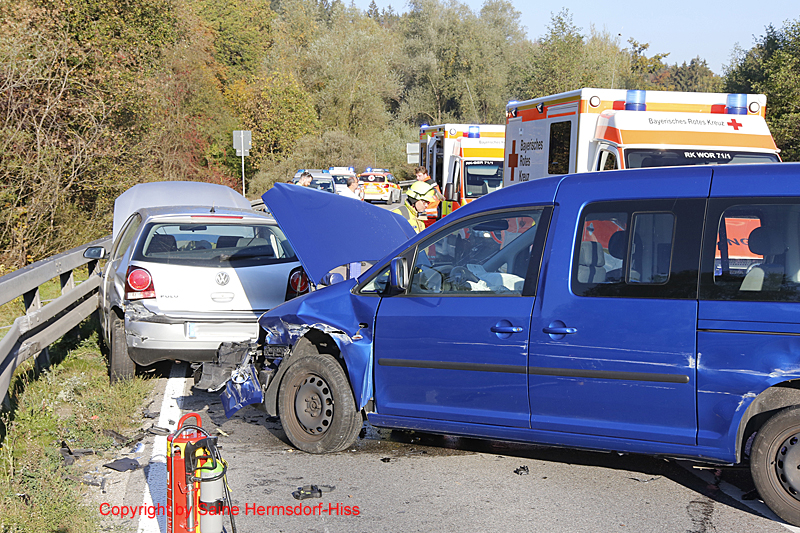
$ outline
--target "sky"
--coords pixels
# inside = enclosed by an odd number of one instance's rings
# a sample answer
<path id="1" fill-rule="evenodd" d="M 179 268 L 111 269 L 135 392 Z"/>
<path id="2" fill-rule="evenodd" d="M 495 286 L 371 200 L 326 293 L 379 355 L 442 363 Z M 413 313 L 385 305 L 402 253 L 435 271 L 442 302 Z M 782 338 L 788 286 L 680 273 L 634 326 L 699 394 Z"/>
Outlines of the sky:
<path id="1" fill-rule="evenodd" d="M 649 43 L 648 57 L 658 53 L 670 53 L 664 60 L 668 64 L 681 64 L 699 56 L 707 61 L 709 68 L 717 74 L 723 74 L 725 65 L 730 65 L 732 52 L 737 44 L 746 51 L 753 47 L 756 38 L 765 34 L 765 29 L 770 24 L 780 29 L 786 20 L 800 20 L 800 2 L 796 0 L 772 0 L 761 2 L 738 0 L 721 1 L 685 0 L 623 2 L 616 3 L 585 0 L 565 0 L 543 3 L 521 0 L 510 0 L 521 16 L 521 23 L 525 28 L 528 38 L 533 40 L 544 35 L 551 20 L 551 15 L 566 7 L 572 15 L 574 24 L 587 36 L 592 24 L 597 31 L 606 31 L 613 35 L 621 34 L 620 43 L 625 47 L 630 37 L 641 43 Z M 407 10 L 406 0 L 374 0 L 380 10 L 389 6 L 401 13 Z M 477 13 L 485 0 L 459 0 Z M 356 7 L 364 10 L 370 5 L 370 0 L 353 0 Z"/>

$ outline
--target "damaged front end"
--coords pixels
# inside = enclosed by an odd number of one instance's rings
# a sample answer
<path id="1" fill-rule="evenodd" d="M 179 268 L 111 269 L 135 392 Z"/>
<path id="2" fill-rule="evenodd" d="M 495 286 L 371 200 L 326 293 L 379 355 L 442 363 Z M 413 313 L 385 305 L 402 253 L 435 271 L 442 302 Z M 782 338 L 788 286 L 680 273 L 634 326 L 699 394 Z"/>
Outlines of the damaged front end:
<path id="1" fill-rule="evenodd" d="M 265 390 L 269 387 L 271 379 L 289 347 L 280 347 L 276 349 L 265 350 L 255 342 L 241 343 L 228 343 L 221 344 L 218 350 L 216 360 L 196 365 L 194 387 L 214 392 L 224 389 L 220 396 L 225 412 L 228 418 L 243 407 L 253 404 L 263 404 Z"/>
<path id="2" fill-rule="evenodd" d="M 294 359 L 305 354 L 310 350 L 334 355 L 341 363 L 348 375 L 357 409 L 362 409 L 372 397 L 372 326 L 379 298 L 365 298 L 352 294 L 351 290 L 355 285 L 355 280 L 348 280 L 288 302 L 264 314 L 259 320 L 261 332 L 258 342 L 226 343 L 220 346 L 214 361 L 196 365 L 195 387 L 213 392 L 222 390 L 220 396 L 228 418 L 247 404 L 265 410 L 270 416 L 277 416 L 277 397 L 282 377 Z"/>

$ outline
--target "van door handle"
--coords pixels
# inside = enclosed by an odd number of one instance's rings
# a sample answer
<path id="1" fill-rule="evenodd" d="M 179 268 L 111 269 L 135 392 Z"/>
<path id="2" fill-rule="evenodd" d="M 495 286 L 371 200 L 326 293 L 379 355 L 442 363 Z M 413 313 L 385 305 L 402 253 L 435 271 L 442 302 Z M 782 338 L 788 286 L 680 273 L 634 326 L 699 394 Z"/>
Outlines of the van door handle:
<path id="1" fill-rule="evenodd" d="M 543 328 L 543 332 L 550 335 L 550 338 L 554 340 L 559 340 L 563 339 L 566 335 L 571 334 L 577 333 L 577 328 L 571 327 L 567 327 L 563 322 L 559 320 L 555 320 L 549 324 L 549 326 Z"/>
<path id="2" fill-rule="evenodd" d="M 496 325 L 491 328 L 491 332 L 500 333 L 517 333 L 522 332 L 523 328 L 522 327 L 508 326 L 500 326 Z"/>
<path id="3" fill-rule="evenodd" d="M 577 329 L 570 327 L 545 327 L 542 332 L 549 334 L 561 335 L 572 334 L 577 333 Z"/>
<path id="4" fill-rule="evenodd" d="M 489 329 L 496 334 L 499 339 L 508 339 L 514 333 L 519 333 L 523 331 L 523 328 L 518 326 L 513 326 L 510 321 L 504 319 L 499 321 L 493 326 Z"/>

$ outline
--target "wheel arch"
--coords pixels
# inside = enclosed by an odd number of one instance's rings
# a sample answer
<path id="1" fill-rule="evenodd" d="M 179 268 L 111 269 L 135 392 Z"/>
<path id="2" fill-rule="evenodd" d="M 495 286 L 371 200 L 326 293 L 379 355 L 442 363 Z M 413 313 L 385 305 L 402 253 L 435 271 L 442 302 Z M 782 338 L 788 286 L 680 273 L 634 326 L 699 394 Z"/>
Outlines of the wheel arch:
<path id="1" fill-rule="evenodd" d="M 311 328 L 293 345 L 290 353 L 280 364 L 274 377 L 270 382 L 265 393 L 264 406 L 269 416 L 278 416 L 278 394 L 286 371 L 297 359 L 322 353 L 331 355 L 341 366 L 348 380 L 351 393 L 357 398 L 353 384 L 352 377 L 348 368 L 347 359 L 344 355 L 336 339 L 327 333 L 315 328 Z"/>
<path id="2" fill-rule="evenodd" d="M 736 442 L 736 462 L 742 462 L 747 442 L 769 419 L 780 411 L 788 407 L 800 406 L 800 378 L 778 383 L 762 391 L 748 406 L 739 424 Z"/>

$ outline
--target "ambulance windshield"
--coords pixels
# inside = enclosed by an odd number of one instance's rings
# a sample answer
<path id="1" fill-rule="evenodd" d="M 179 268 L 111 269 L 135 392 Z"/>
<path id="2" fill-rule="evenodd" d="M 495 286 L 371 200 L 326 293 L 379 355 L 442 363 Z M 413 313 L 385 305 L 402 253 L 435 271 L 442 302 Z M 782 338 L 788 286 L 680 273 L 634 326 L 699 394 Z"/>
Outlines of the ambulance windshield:
<path id="1" fill-rule="evenodd" d="M 675 149 L 667 150 L 645 149 L 628 149 L 625 153 L 626 168 L 637 168 L 699 165 L 720 164 L 738 164 L 779 162 L 778 156 L 773 153 L 762 153 L 722 150 Z"/>
<path id="2" fill-rule="evenodd" d="M 495 190 L 501 187 L 503 182 L 503 161 L 494 161 L 474 160 L 472 161 L 465 161 L 465 172 L 466 176 L 465 185 L 466 198 L 477 198 Z"/>

